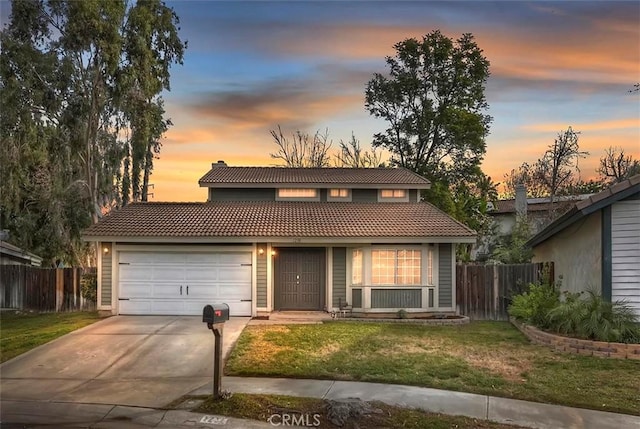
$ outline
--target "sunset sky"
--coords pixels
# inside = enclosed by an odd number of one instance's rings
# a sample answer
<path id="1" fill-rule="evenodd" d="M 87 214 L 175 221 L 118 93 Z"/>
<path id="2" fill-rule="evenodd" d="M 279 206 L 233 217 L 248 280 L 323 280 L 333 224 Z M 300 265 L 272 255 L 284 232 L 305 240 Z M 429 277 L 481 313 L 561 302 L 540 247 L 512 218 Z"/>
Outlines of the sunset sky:
<path id="1" fill-rule="evenodd" d="M 197 180 L 219 159 L 230 165 L 276 165 L 268 154 L 276 149 L 269 132 L 279 125 L 288 133 L 298 129 L 312 133 L 327 128 L 336 148 L 338 140 L 348 140 L 352 133 L 366 146 L 375 132 L 384 130 L 387 124 L 370 116 L 364 107 L 364 88 L 374 72 L 385 72 L 385 56 L 394 54 L 393 44 L 409 37 L 419 38 L 437 28 L 453 39 L 471 32 L 491 64 L 486 94 L 492 121 L 483 170 L 498 182 L 505 173 L 526 161 L 534 162 L 561 131 L 571 126 L 580 133 L 580 147 L 592 154 L 580 162 L 583 178 L 594 177 L 599 158 L 610 145 L 619 146 L 640 159 L 640 93 L 628 92 L 640 78 L 640 2 L 628 2 L 513 2 L 455 1 L 433 2 L 258 2 L 168 1 L 180 17 L 181 37 L 189 42 L 183 65 L 172 68 L 172 91 L 164 95 L 167 113 L 174 124 L 166 136 L 152 179 L 155 201 L 205 201 L 207 192 L 197 186 Z"/>

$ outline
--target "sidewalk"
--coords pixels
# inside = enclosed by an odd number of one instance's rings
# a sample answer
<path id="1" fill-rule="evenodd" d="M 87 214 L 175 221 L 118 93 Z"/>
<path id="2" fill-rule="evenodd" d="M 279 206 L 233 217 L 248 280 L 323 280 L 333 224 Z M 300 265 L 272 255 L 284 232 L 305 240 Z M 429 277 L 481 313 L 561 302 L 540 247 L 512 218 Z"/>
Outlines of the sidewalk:
<path id="1" fill-rule="evenodd" d="M 237 377 L 224 377 L 222 388 L 236 393 L 272 394 L 329 399 L 359 398 L 364 401 L 377 401 L 396 406 L 421 409 L 430 412 L 466 416 L 474 418 L 543 429 L 578 428 L 591 429 L 640 429 L 640 417 L 628 415 L 503 398 L 474 394 L 411 386 L 347 381 L 315 380 Z M 191 395 L 205 395 L 211 393 L 213 385 L 209 384 L 191 392 Z"/>
<path id="2" fill-rule="evenodd" d="M 319 380 L 224 377 L 222 388 L 236 393 L 273 394 L 328 399 L 358 398 L 365 401 L 379 401 L 396 406 L 416 408 L 431 412 L 454 415 L 459 415 L 540 429 L 640 429 L 640 417 L 627 415 L 458 392 L 409 386 L 359 382 Z M 273 427 L 270 423 L 194 413 L 182 410 L 160 410 L 149 408 L 114 405 L 37 401 L 24 401 L 8 400 L 1 403 L 2 418 L 1 422 L 2 428 L 35 428 L 39 427 L 116 429 L 160 427 L 187 428 L 264 429 Z M 213 387 L 209 384 L 191 392 L 190 395 L 210 395 Z"/>

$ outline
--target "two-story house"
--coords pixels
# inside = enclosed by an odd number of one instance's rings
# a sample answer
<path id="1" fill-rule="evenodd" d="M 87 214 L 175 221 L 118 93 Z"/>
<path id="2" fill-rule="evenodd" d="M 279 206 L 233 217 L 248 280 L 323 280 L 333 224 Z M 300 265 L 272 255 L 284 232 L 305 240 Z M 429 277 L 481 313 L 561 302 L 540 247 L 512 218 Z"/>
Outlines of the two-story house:
<path id="1" fill-rule="evenodd" d="M 193 203 L 152 202 L 130 204 L 108 215 L 85 231 L 83 239 L 101 243 L 98 264 L 98 309 L 118 314 L 158 314 L 199 315 L 206 304 L 226 302 L 234 316 L 267 315 L 273 311 L 304 310 L 332 311 L 348 303 L 355 313 L 396 313 L 400 308 L 412 313 L 455 312 L 455 244 L 475 242 L 475 232 L 428 203 L 420 201 L 420 190 L 430 187 L 428 180 L 403 168 L 350 169 L 346 168 L 230 167 L 220 160 L 198 182 L 208 193 L 208 201 Z"/>

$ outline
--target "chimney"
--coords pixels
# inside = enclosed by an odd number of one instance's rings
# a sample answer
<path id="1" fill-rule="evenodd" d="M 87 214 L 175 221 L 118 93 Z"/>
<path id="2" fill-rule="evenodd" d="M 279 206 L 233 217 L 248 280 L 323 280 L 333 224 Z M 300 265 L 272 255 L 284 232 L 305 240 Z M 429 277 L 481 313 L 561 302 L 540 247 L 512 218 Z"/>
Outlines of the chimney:
<path id="1" fill-rule="evenodd" d="M 218 160 L 217 163 L 212 163 L 212 168 L 225 167 L 227 167 L 227 164 L 222 160 Z"/>
<path id="2" fill-rule="evenodd" d="M 515 210 L 517 216 L 527 216 L 527 195 L 526 186 L 523 184 L 516 184 L 515 201 Z"/>

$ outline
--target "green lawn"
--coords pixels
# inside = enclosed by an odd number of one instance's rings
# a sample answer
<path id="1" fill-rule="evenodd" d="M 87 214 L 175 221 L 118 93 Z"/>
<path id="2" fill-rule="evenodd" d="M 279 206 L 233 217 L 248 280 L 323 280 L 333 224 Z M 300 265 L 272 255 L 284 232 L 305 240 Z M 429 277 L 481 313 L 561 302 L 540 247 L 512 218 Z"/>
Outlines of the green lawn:
<path id="1" fill-rule="evenodd" d="M 319 399 L 271 395 L 234 394 L 231 398 L 223 400 L 214 400 L 210 397 L 199 407 L 193 411 L 205 413 L 257 420 L 264 422 L 276 413 L 274 422 L 283 426 L 281 414 L 285 413 L 289 416 L 297 415 L 311 426 L 322 428 L 337 428 L 327 419 L 327 401 Z M 515 429 L 520 427 L 457 416 L 450 416 L 390 406 L 382 403 L 370 403 L 373 412 L 346 421 L 342 429 L 368 428 L 437 429 Z"/>
<path id="2" fill-rule="evenodd" d="M 0 361 L 4 362 L 29 350 L 54 339 L 100 320 L 97 312 L 51 313 L 16 313 L 2 312 L 0 316 Z"/>
<path id="3" fill-rule="evenodd" d="M 508 322 L 479 322 L 458 326 L 435 326 L 400 324 L 334 322 L 320 325 L 249 326 L 244 330 L 226 366 L 226 375 L 262 376 L 353 380 L 414 385 L 483 394 L 640 415 L 640 361 L 598 358 L 556 353 L 544 347 L 533 345 Z"/>

